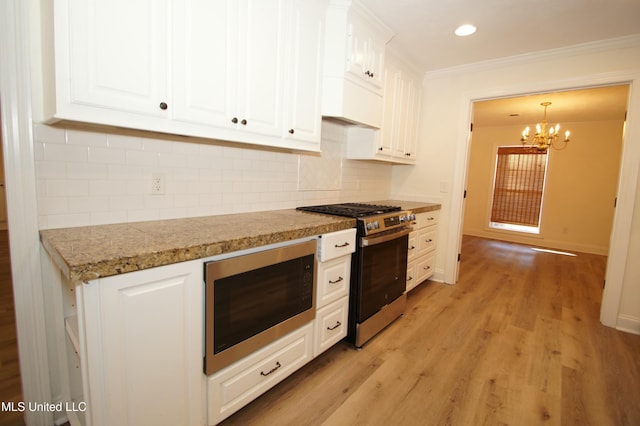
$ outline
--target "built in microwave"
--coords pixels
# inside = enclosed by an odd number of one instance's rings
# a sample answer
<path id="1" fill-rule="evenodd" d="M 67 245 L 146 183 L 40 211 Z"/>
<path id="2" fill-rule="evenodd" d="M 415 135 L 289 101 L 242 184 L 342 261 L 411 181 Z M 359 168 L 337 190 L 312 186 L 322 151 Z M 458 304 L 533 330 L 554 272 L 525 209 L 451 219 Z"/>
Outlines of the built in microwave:
<path id="1" fill-rule="evenodd" d="M 254 352 L 311 321 L 315 318 L 316 254 L 317 240 L 306 241 L 224 259 L 205 262 L 205 342 L 204 373 L 209 375 Z"/>

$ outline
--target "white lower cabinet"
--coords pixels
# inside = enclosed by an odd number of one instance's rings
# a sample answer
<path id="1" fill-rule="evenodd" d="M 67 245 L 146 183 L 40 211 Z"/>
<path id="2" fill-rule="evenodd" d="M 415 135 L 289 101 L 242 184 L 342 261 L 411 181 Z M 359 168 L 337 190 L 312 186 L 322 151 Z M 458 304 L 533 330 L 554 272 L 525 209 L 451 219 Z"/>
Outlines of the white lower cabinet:
<path id="1" fill-rule="evenodd" d="M 172 265 L 114 276 L 76 285 L 74 289 L 77 308 L 75 315 L 65 316 L 65 327 L 78 355 L 82 395 L 71 395 L 72 400 L 86 403 L 84 417 L 70 416 L 71 424 L 102 425 L 203 425 L 204 419 L 203 395 L 205 382 L 202 370 L 203 331 L 202 310 L 203 291 L 202 278 L 202 261 L 191 261 Z M 79 388 L 71 383 L 70 388 Z M 74 359 L 67 354 L 67 359 Z"/>
<path id="2" fill-rule="evenodd" d="M 348 295 L 318 310 L 316 315 L 315 324 L 315 332 L 313 354 L 316 356 L 323 352 L 347 336 L 347 326 L 349 303 Z"/>
<path id="3" fill-rule="evenodd" d="M 408 251 L 407 281 L 406 290 L 409 291 L 432 276 L 435 271 L 435 259 L 437 236 L 437 227 L 440 211 L 435 209 L 435 211 L 416 213 L 416 220 L 412 223 L 413 229 L 409 236 Z"/>
<path id="4" fill-rule="evenodd" d="M 355 249 L 355 229 L 319 236 L 318 249 L 323 251 L 325 261 L 318 260 L 316 275 L 316 316 L 314 320 L 210 376 L 203 373 L 204 300 L 203 261 L 197 260 L 133 272 L 73 285 L 66 280 L 50 259 L 44 266 L 44 274 L 61 289 L 52 299 L 56 316 L 65 319 L 52 328 L 61 343 L 58 352 L 63 402 L 68 406 L 83 408 L 82 412 L 67 412 L 67 419 L 73 425 L 215 425 L 235 412 L 346 336 L 348 315 L 351 256 Z"/>
<path id="5" fill-rule="evenodd" d="M 313 325 L 310 323 L 209 377 L 207 381 L 208 418 L 207 425 L 214 425 L 226 418 L 281 381 L 312 359 Z"/>

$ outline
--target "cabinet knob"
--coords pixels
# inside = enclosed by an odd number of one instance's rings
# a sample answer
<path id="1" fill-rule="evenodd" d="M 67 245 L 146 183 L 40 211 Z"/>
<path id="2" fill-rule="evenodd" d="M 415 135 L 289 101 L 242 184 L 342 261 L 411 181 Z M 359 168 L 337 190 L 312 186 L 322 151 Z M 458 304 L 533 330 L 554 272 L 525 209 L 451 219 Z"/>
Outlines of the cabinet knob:
<path id="1" fill-rule="evenodd" d="M 162 102 L 159 104 L 159 108 L 162 110 L 167 110 L 168 108 L 168 104 L 164 102 Z"/>
<path id="2" fill-rule="evenodd" d="M 231 120 L 232 123 L 237 124 L 238 122 L 238 121 L 237 117 L 233 117 Z"/>
<path id="3" fill-rule="evenodd" d="M 290 129 L 288 132 L 291 134 L 294 134 L 295 132 L 295 130 L 294 129 Z"/>
<path id="4" fill-rule="evenodd" d="M 243 125 L 247 125 L 247 121 L 246 119 L 242 119 L 240 123 Z"/>
<path id="5" fill-rule="evenodd" d="M 405 153 L 405 156 L 411 156 L 411 153 Z"/>
<path id="6" fill-rule="evenodd" d="M 379 147 L 378 149 L 379 151 L 383 151 L 383 147 Z"/>

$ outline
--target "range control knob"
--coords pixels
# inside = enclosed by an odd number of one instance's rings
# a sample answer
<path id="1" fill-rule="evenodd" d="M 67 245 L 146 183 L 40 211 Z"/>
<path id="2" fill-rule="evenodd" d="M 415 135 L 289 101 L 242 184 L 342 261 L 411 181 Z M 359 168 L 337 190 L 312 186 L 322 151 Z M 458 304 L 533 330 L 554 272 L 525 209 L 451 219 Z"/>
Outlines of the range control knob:
<path id="1" fill-rule="evenodd" d="M 366 225 L 366 229 L 370 231 L 376 228 L 375 227 L 375 226 L 373 222 L 367 222 Z"/>
<path id="2" fill-rule="evenodd" d="M 378 221 L 376 221 L 378 220 L 374 221 L 374 225 L 375 229 L 379 229 L 380 227 L 380 225 Z"/>

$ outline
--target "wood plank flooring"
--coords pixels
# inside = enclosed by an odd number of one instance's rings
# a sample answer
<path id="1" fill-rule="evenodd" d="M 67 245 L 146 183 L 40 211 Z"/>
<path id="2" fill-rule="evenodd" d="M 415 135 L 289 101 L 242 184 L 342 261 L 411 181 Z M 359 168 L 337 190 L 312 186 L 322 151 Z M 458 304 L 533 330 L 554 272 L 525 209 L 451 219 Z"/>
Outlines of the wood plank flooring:
<path id="1" fill-rule="evenodd" d="M 22 396 L 19 367 L 16 326 L 9 249 L 8 230 L 0 230 L 0 402 L 17 402 L 22 401 Z M 12 426 L 23 425 L 23 414 L 18 412 L 0 412 L 0 426 Z"/>
<path id="2" fill-rule="evenodd" d="M 431 282 L 424 283 L 409 294 L 407 313 L 358 352 L 342 341 L 277 386 L 225 421 L 225 425 L 597 425 L 640 425 L 640 336 L 620 332 L 600 325 L 599 316 L 606 257 L 579 253 L 574 257 L 535 251 L 527 246 L 472 237 L 464 237 L 459 284 L 452 286 Z"/>

